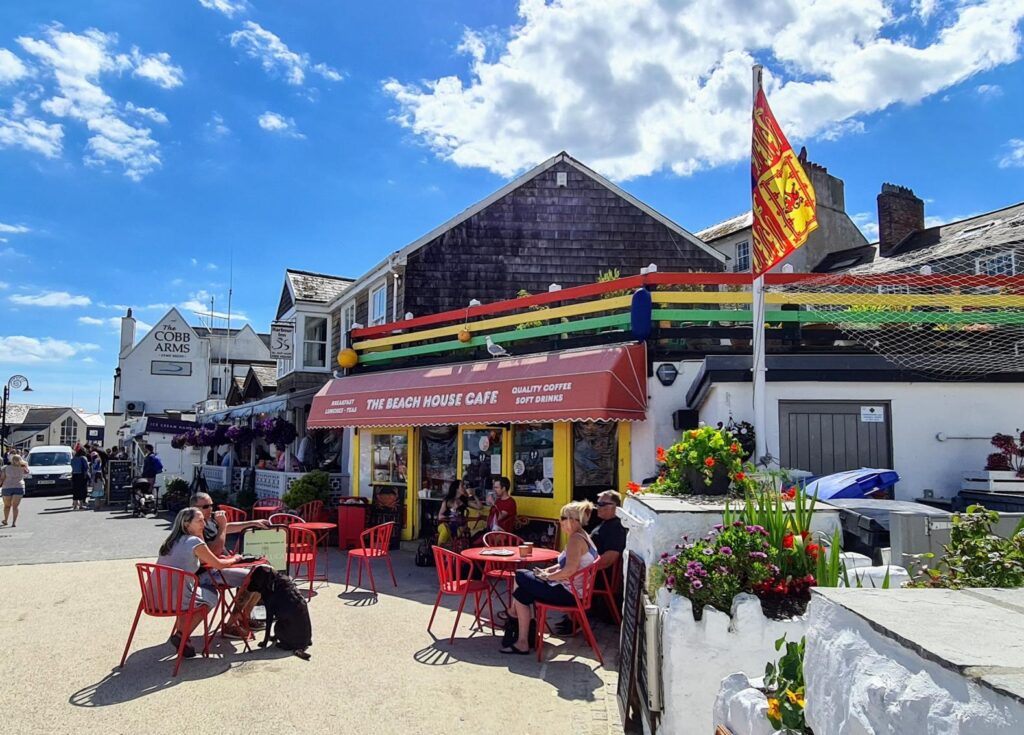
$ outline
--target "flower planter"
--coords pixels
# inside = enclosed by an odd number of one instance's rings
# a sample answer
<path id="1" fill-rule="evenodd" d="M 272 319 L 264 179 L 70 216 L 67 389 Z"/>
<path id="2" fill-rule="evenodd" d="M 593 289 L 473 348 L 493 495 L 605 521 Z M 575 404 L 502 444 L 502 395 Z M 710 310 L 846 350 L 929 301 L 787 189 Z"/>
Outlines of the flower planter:
<path id="1" fill-rule="evenodd" d="M 978 490 L 982 491 L 1019 493 L 1024 492 L 1024 478 L 1017 475 L 1014 471 L 1000 470 L 977 470 L 963 473 L 961 486 L 961 490 Z"/>
<path id="2" fill-rule="evenodd" d="M 662 735 L 705 735 L 714 731 L 713 711 L 720 684 L 725 677 L 738 671 L 755 676 L 762 674 L 767 663 L 778 658 L 773 643 L 785 634 L 789 640 L 798 640 L 806 631 L 806 616 L 780 621 L 767 619 L 762 612 L 759 599 L 751 595 L 741 594 L 734 599 L 731 616 L 706 606 L 700 621 L 694 621 L 691 601 L 662 589 L 658 593 L 658 604 L 663 608 L 662 627 L 662 668 L 664 709 L 658 732 Z"/>
<path id="3" fill-rule="evenodd" d="M 687 471 L 686 476 L 687 481 L 693 494 L 702 495 L 719 496 L 727 494 L 731 484 L 727 469 L 723 466 L 716 466 L 713 472 L 711 484 L 709 485 L 705 484 L 705 477 L 699 470 L 691 469 Z"/>
<path id="4" fill-rule="evenodd" d="M 722 680 L 715 703 L 713 716 L 715 727 L 722 726 L 726 727 L 732 735 L 772 735 L 776 732 L 767 718 L 768 700 L 763 691 L 743 673 L 734 673 Z"/>

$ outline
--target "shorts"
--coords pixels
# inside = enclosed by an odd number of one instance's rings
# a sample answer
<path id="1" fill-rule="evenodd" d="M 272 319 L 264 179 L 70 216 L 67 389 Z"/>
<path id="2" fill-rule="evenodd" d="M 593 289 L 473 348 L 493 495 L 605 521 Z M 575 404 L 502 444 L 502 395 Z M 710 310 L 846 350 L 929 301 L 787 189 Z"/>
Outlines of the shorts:
<path id="1" fill-rule="evenodd" d="M 516 572 L 516 587 L 513 593 L 514 599 L 525 605 L 531 605 L 536 601 L 557 606 L 575 606 L 575 599 L 571 592 L 563 585 L 559 583 L 554 584 L 537 579 L 533 571 L 527 570 L 520 570 Z"/>
<path id="2" fill-rule="evenodd" d="M 25 496 L 25 489 L 16 487 L 14 488 L 2 488 L 2 497 Z"/>
<path id="3" fill-rule="evenodd" d="M 240 588 L 248 578 L 251 572 L 256 567 L 233 567 L 214 571 L 206 570 L 199 574 L 199 578 L 201 586 L 215 588 L 224 584 L 231 588 Z"/>
<path id="4" fill-rule="evenodd" d="M 215 608 L 219 601 L 219 594 L 213 587 L 201 585 L 196 592 L 196 597 L 195 602 L 196 606 L 205 606 L 211 609 Z M 190 586 L 186 586 L 181 592 L 180 597 L 173 606 L 169 604 L 170 599 L 167 594 L 167 590 L 161 590 L 160 595 L 161 605 L 165 607 L 174 607 L 182 611 L 187 606 L 192 590 Z"/>

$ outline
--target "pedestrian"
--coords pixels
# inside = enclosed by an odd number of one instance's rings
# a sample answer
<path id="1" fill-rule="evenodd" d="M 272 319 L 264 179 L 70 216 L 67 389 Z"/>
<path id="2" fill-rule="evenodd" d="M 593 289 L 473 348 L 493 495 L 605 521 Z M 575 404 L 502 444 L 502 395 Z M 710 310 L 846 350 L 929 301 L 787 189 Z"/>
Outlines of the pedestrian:
<path id="1" fill-rule="evenodd" d="M 156 495 L 156 479 L 157 475 L 163 472 L 163 465 L 159 458 L 154 451 L 154 447 L 150 444 L 146 444 L 144 448 L 145 452 L 142 473 L 142 478 L 148 481 L 150 494 Z"/>
<path id="2" fill-rule="evenodd" d="M 0 485 L 2 485 L 3 519 L 0 526 L 7 526 L 9 517 L 13 512 L 13 516 L 10 527 L 15 528 L 18 519 L 20 502 L 25 493 L 25 483 L 24 478 L 30 474 L 30 470 L 27 464 L 20 454 L 13 452 L 8 457 L 9 463 L 0 469 Z"/>
<path id="3" fill-rule="evenodd" d="M 98 451 L 93 451 L 91 456 L 90 467 L 92 494 L 93 498 L 102 497 L 102 492 L 104 465 L 101 456 Z"/>
<path id="4" fill-rule="evenodd" d="M 84 510 L 87 493 L 90 474 L 89 461 L 83 449 L 79 447 L 71 461 L 72 477 L 72 510 Z"/>

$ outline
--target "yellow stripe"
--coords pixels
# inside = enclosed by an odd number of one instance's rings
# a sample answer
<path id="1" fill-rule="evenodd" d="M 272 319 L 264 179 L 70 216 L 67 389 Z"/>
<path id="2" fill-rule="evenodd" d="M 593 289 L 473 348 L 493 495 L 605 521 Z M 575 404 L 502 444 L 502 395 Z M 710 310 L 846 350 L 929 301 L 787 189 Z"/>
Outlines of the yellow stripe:
<path id="1" fill-rule="evenodd" d="M 767 304 L 843 305 L 889 307 L 894 306 L 911 307 L 915 306 L 946 307 L 1001 307 L 1005 308 L 1024 307 L 1024 296 L 996 295 L 974 295 L 960 296 L 943 294 L 899 295 L 815 293 L 766 293 L 765 298 Z"/>
<path id="2" fill-rule="evenodd" d="M 354 349 L 363 350 L 395 344 L 408 343 L 456 335 L 466 326 L 474 333 L 490 332 L 499 328 L 512 327 L 525 322 L 540 321 L 548 321 L 606 311 L 617 311 L 630 307 L 632 296 L 628 295 L 609 299 L 601 299 L 559 307 L 533 311 L 463 324 L 458 324 L 416 332 L 363 341 L 353 344 Z"/>
<path id="3" fill-rule="evenodd" d="M 709 292 L 689 291 L 676 291 L 672 292 L 652 292 L 652 301 L 658 304 L 699 303 L 703 304 L 710 303 L 728 303 L 739 304 L 752 303 L 752 293 L 748 291 L 732 292 L 723 292 L 713 291 Z"/>

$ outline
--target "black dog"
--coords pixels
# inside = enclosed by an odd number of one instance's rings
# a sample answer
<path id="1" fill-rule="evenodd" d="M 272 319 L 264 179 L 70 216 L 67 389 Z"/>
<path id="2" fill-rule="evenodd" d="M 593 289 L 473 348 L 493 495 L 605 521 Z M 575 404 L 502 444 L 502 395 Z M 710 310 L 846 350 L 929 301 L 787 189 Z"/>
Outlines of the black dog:
<path id="1" fill-rule="evenodd" d="M 266 624 L 264 640 L 257 645 L 264 647 L 273 639 L 279 648 L 294 651 L 295 655 L 305 660 L 310 660 L 310 655 L 305 650 L 312 645 L 311 632 L 311 623 L 306 602 L 289 576 L 283 572 L 275 572 L 270 566 L 259 566 L 250 574 L 248 591 L 259 593 L 266 611 Z"/>

